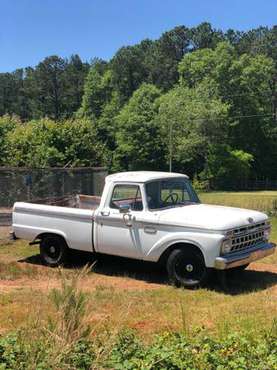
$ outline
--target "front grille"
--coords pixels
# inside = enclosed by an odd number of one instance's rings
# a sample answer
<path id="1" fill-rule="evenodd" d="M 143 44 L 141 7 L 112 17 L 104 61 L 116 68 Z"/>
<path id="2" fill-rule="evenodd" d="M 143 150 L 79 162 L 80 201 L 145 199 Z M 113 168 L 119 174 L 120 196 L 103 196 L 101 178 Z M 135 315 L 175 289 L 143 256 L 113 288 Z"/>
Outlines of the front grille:
<path id="1" fill-rule="evenodd" d="M 251 248 L 265 240 L 265 236 L 264 235 L 265 229 L 269 226 L 264 222 L 260 223 L 254 224 L 253 225 L 245 226 L 233 230 L 231 241 L 232 243 L 231 252 L 234 252 Z"/>

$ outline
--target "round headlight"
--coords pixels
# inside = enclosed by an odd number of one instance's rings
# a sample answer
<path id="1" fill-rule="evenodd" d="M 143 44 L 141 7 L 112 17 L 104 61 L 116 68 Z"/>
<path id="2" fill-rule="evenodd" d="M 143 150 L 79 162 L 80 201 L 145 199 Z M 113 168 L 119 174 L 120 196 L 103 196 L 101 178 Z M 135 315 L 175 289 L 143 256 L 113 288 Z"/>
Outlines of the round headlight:
<path id="1" fill-rule="evenodd" d="M 224 240 L 223 240 L 221 248 L 221 252 L 224 254 L 229 253 L 231 250 L 232 246 L 231 239 L 226 239 Z"/>
<path id="2" fill-rule="evenodd" d="M 271 230 L 270 227 L 264 230 L 264 239 L 268 241 L 270 237 Z"/>

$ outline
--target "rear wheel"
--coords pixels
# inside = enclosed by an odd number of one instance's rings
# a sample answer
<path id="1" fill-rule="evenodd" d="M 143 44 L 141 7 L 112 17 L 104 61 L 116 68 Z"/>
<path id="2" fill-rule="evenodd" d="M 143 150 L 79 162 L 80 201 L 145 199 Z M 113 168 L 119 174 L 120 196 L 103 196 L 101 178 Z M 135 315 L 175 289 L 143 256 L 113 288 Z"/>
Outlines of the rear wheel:
<path id="1" fill-rule="evenodd" d="M 189 288 L 193 288 L 203 286 L 207 282 L 209 275 L 209 271 L 206 266 L 201 252 L 185 246 L 181 249 L 176 249 L 171 252 L 167 261 L 167 270 L 169 278 L 170 283 L 174 285 Z"/>
<path id="2" fill-rule="evenodd" d="M 50 235 L 52 236 L 47 236 L 43 238 L 40 244 L 40 255 L 43 263 L 51 267 L 55 267 L 63 264 L 66 262 L 68 255 L 68 248 L 63 238 L 59 237 L 60 236 Z"/>

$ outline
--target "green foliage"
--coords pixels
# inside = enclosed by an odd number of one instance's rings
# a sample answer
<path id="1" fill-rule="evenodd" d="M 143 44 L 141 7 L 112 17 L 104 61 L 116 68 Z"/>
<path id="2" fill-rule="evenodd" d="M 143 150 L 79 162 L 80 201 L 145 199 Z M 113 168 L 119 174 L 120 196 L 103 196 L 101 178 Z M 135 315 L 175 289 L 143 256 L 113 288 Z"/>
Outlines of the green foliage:
<path id="1" fill-rule="evenodd" d="M 130 369 L 147 369 L 151 370 L 174 369 L 235 369 L 253 370 L 258 369 L 275 369 L 277 365 L 277 339 L 276 324 L 273 324 L 271 331 L 257 336 L 248 336 L 237 333 L 231 333 L 223 338 L 216 338 L 200 332 L 194 333 L 194 337 L 188 337 L 183 333 L 165 333 L 157 336 L 153 342 L 147 345 L 143 344 L 131 330 L 125 330 L 118 335 L 115 343 L 105 357 L 96 359 L 93 350 L 95 346 L 92 342 L 83 340 L 77 341 L 66 357 L 61 357 L 59 362 L 54 362 L 51 358 L 51 351 L 44 350 L 45 342 L 37 342 L 37 352 L 36 362 L 30 363 L 30 356 L 32 356 L 31 347 L 27 340 L 23 341 L 18 335 L 10 335 L 0 339 L 0 369 L 34 369 L 56 369 L 81 369 L 100 368 L 121 370 Z"/>
<path id="2" fill-rule="evenodd" d="M 90 119 L 61 120 L 58 124 L 51 120 L 47 119 L 37 121 L 31 121 L 27 123 L 22 123 L 17 125 L 14 130 L 10 131 L 7 136 L 7 144 L 9 147 L 9 154 L 6 163 L 14 166 L 41 167 L 66 166 L 97 166 L 105 164 L 106 148 L 98 141 L 96 131 Z"/>
<path id="3" fill-rule="evenodd" d="M 0 166 L 4 166 L 6 164 L 10 149 L 7 140 L 8 133 L 15 129 L 16 126 L 20 124 L 20 122 L 16 117 L 12 117 L 7 115 L 0 117 Z"/>
<path id="4" fill-rule="evenodd" d="M 218 44 L 214 50 L 210 49 L 205 49 L 199 50 L 185 56 L 179 65 L 180 79 L 181 86 L 192 88 L 196 88 L 204 83 L 206 87 L 214 86 L 215 93 L 214 96 L 220 97 L 222 101 L 229 105 L 229 113 L 226 122 L 226 129 L 227 135 L 223 142 L 235 149 L 241 150 L 252 155 L 254 159 L 252 167 L 252 172 L 261 177 L 266 176 L 274 177 L 272 170 L 272 164 L 276 157 L 276 140 L 273 144 L 272 137 L 276 135 L 276 123 L 272 118 L 272 82 L 274 79 L 275 69 L 273 60 L 263 55 L 238 54 L 234 47 L 225 42 Z"/>
<path id="5" fill-rule="evenodd" d="M 163 139 L 161 133 L 159 124 L 155 119 L 158 109 L 157 99 L 162 93 L 154 85 L 146 84 L 142 84 L 140 88 L 135 92 L 129 101 L 120 112 L 117 118 L 117 133 L 116 137 L 117 147 L 115 154 L 115 168 L 133 170 L 141 170 L 146 168 L 151 169 L 158 169 L 162 167 L 164 160 L 164 154 Z"/>
<path id="6" fill-rule="evenodd" d="M 193 338 L 189 338 L 185 335 L 181 333 L 166 333 L 160 336 L 157 336 L 155 341 L 151 345 L 145 346 L 138 342 L 135 336 L 128 332 L 120 336 L 117 343 L 113 349 L 111 356 L 107 364 L 107 368 L 122 369 L 210 369 L 242 369 L 275 368 L 277 364 L 276 328 L 271 333 L 258 338 L 248 337 L 235 333 L 229 334 L 226 338 L 217 339 L 199 334 Z"/>
<path id="7" fill-rule="evenodd" d="M 245 182 L 249 176 L 253 159 L 252 155 L 241 150 L 233 150 L 227 145 L 220 144 L 222 145 L 213 145 L 209 147 L 207 158 L 206 167 L 204 171 L 200 174 L 200 178 L 209 179 L 210 186 L 212 189 L 219 188 L 223 190 L 234 189 L 238 188 L 239 189 L 243 187 Z"/>
<path id="8" fill-rule="evenodd" d="M 184 171 L 190 175 L 200 172 L 205 161 L 208 145 L 226 140 L 226 121 L 229 107 L 227 103 L 223 103 L 220 98 L 214 97 L 214 94 L 210 97 L 210 91 L 213 87 L 211 84 L 208 89 L 204 83 L 193 89 L 183 86 L 177 87 L 161 97 L 159 111 L 157 119 L 161 124 L 163 134 L 166 139 L 167 147 L 167 156 L 170 152 L 170 132 L 172 132 L 172 143 L 173 151 L 172 156 L 174 169 Z"/>
<path id="9" fill-rule="evenodd" d="M 24 69 L 20 69 L 12 73 L 0 74 L 0 115 L 7 114 L 17 114 L 20 118 L 24 120 L 41 118 L 46 116 L 56 120 L 67 117 L 71 117 L 80 106 L 83 90 L 84 80 L 88 70 L 88 64 L 82 62 L 78 55 L 72 55 L 69 59 L 64 59 L 54 55 L 46 58 L 34 68 L 28 67 Z"/>
<path id="10" fill-rule="evenodd" d="M 97 118 L 101 115 L 104 105 L 110 100 L 112 91 L 111 86 L 111 71 L 109 70 L 105 71 L 102 75 L 97 64 L 96 64 L 91 67 L 86 79 L 82 103 L 80 110 L 78 114 L 81 115 L 92 116 Z"/>

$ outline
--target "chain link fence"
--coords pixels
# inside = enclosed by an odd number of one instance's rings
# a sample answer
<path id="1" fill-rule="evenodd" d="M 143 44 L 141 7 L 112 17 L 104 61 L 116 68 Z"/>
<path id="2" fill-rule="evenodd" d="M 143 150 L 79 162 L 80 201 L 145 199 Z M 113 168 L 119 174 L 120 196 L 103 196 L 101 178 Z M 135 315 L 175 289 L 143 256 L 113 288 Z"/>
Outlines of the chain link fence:
<path id="1" fill-rule="evenodd" d="M 104 180 L 107 173 L 106 168 L 83 167 L 85 168 L 55 168 L 39 169 L 17 168 L 0 168 L 0 207 L 3 213 L 5 209 L 10 209 L 15 201 L 39 201 L 55 199 L 76 194 L 100 195 L 104 185 Z"/>

